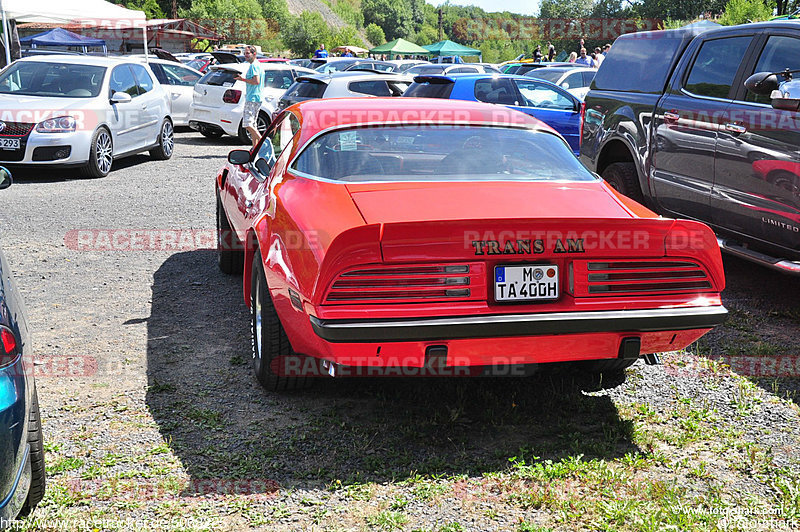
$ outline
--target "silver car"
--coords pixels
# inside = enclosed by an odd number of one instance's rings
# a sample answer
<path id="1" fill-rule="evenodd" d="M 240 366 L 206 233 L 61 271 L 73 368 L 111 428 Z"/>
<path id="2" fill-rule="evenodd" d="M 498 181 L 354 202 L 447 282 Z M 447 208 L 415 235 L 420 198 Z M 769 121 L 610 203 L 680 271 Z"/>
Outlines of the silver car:
<path id="1" fill-rule="evenodd" d="M 0 163 L 31 165 L 79 166 L 90 177 L 105 177 L 110 171 L 114 159 L 148 150 L 153 158 L 165 160 L 172 156 L 174 145 L 172 121 L 166 92 L 146 67 L 136 60 L 124 60 L 105 57 L 44 55 L 17 60 L 0 73 Z"/>

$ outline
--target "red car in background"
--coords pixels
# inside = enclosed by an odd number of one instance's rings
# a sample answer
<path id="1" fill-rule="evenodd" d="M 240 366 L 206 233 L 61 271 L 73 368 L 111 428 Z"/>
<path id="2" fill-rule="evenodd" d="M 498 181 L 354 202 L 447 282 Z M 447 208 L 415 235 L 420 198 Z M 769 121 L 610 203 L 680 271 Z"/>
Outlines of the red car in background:
<path id="1" fill-rule="evenodd" d="M 284 389 L 301 385 L 307 366 L 297 360 L 322 361 L 321 367 L 333 376 L 353 367 L 454 368 L 575 361 L 583 361 L 596 371 L 620 371 L 642 355 L 684 348 L 722 321 L 727 314 L 719 297 L 725 281 L 719 248 L 711 230 L 701 223 L 663 218 L 618 193 L 580 164 L 563 138 L 538 120 L 517 111 L 482 103 L 452 100 L 372 98 L 309 100 L 280 112 L 256 149 L 231 151 L 228 164 L 216 175 L 219 264 L 224 273 L 243 274 L 244 297 L 251 310 L 254 372 L 267 388 Z"/>

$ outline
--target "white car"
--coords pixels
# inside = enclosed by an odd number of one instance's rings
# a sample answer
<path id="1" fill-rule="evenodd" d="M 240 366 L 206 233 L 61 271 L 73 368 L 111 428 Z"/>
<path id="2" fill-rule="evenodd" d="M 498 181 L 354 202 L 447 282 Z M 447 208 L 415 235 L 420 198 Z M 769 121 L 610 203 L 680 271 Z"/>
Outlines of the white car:
<path id="1" fill-rule="evenodd" d="M 165 160 L 172 156 L 174 146 L 173 127 L 167 94 L 148 69 L 138 61 L 103 57 L 61 55 L 55 56 L 43 55 L 19 59 L 0 73 L 0 163 L 35 165 L 80 166 L 89 177 L 104 177 L 109 173 L 114 159 L 148 150 L 153 158 Z"/>
<path id="2" fill-rule="evenodd" d="M 186 65 L 172 61 L 150 58 L 146 62 L 157 79 L 168 94 L 170 105 L 170 113 L 174 126 L 187 126 L 190 106 L 193 100 L 193 87 L 204 74 Z"/>
<path id="3" fill-rule="evenodd" d="M 565 89 L 577 98 L 584 99 L 597 72 L 597 68 L 583 67 L 556 66 L 535 69 L 524 74 L 527 77 L 549 81 L 558 85 Z"/>
<path id="4" fill-rule="evenodd" d="M 189 126 L 209 138 L 218 138 L 225 134 L 239 137 L 240 141 L 245 144 L 250 144 L 249 136 L 242 124 L 243 112 L 247 85 L 242 81 L 235 81 L 235 75 L 244 75 L 250 67 L 250 63 L 229 63 L 211 66 L 209 70 L 194 86 L 193 99 L 189 113 Z M 318 74 L 315 71 L 294 65 L 261 64 L 264 75 L 261 110 L 257 119 L 257 129 L 262 133 L 267 129 L 278 101 L 298 76 L 309 74 Z"/>

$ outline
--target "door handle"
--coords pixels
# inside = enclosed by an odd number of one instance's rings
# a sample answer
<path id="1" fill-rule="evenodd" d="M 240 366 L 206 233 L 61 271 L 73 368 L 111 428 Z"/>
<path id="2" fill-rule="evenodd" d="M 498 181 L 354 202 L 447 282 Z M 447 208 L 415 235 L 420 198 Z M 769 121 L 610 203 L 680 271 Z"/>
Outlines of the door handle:
<path id="1" fill-rule="evenodd" d="M 732 123 L 728 123 L 724 125 L 725 130 L 731 133 L 736 134 L 740 134 L 745 133 L 747 129 L 743 126 L 739 124 Z"/>
<path id="2" fill-rule="evenodd" d="M 675 122 L 679 120 L 680 116 L 679 114 L 673 111 L 668 111 L 663 114 L 664 121 L 673 122 Z"/>

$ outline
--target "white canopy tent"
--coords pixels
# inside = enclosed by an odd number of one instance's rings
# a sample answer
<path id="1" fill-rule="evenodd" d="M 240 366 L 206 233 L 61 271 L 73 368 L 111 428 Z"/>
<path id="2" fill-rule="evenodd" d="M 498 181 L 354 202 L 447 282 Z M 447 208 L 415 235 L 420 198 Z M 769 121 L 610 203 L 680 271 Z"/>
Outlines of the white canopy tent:
<path id="1" fill-rule="evenodd" d="M 130 28 L 141 28 L 143 33 L 145 54 L 147 53 L 146 16 L 143 11 L 131 10 L 111 3 L 104 0 L 73 0 L 69 2 L 62 0 L 0 0 L 0 11 L 2 15 L 3 30 L 7 64 L 10 64 L 10 51 L 8 39 L 8 20 L 15 20 L 19 23 L 25 22 L 54 23 L 58 24 L 67 23 L 98 27 L 117 29 Z"/>

